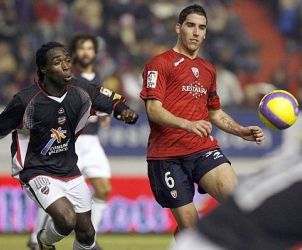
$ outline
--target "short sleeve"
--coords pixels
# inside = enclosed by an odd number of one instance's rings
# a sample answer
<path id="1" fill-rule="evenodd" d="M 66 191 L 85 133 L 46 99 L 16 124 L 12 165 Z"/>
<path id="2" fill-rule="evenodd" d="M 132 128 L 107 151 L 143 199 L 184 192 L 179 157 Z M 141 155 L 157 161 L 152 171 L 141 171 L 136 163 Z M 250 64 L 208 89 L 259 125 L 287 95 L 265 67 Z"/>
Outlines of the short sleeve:
<path id="1" fill-rule="evenodd" d="M 220 99 L 217 93 L 216 78 L 216 70 L 214 70 L 214 73 L 212 78 L 212 82 L 209 89 L 208 102 L 207 107 L 208 105 L 208 109 L 212 109 L 216 110 L 221 108 Z"/>
<path id="2" fill-rule="evenodd" d="M 19 96 L 15 95 L 8 105 L 7 105 L 5 109 L 0 115 L 0 138 L 5 136 L 9 134 L 12 131 L 18 128 L 19 125 L 22 124 L 23 116 L 25 111 L 25 107 L 22 102 Z"/>
<path id="3" fill-rule="evenodd" d="M 166 87 L 167 81 L 167 77 L 168 73 L 167 66 L 163 60 L 159 60 L 161 59 L 160 57 L 156 57 L 150 62 L 145 66 L 142 77 L 143 77 L 143 87 L 140 96 L 143 100 L 152 99 L 156 99 L 162 102 L 164 100 L 165 96 Z"/>

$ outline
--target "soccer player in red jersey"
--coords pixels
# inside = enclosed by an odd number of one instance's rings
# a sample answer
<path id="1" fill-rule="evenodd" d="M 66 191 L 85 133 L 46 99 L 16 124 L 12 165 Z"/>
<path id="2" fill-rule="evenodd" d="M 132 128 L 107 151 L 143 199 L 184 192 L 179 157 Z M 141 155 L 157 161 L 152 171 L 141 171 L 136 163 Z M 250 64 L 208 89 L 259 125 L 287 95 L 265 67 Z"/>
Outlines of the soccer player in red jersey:
<path id="1" fill-rule="evenodd" d="M 143 88 L 140 96 L 144 100 L 151 130 L 149 136 L 147 157 L 148 167 L 148 174 L 152 190 L 156 199 L 161 206 L 170 208 L 178 224 L 179 229 L 192 227 L 196 223 L 198 216 L 196 209 L 193 203 L 194 190 L 194 183 L 199 184 L 199 191 L 208 193 L 220 201 L 232 192 L 237 183 L 236 175 L 229 161 L 219 147 L 217 140 L 211 136 L 212 124 L 226 132 L 240 137 L 248 141 L 254 141 L 260 145 L 264 139 L 264 134 L 261 128 L 257 126 L 244 127 L 237 123 L 226 113 L 222 110 L 216 90 L 216 72 L 214 66 L 198 56 L 201 43 L 205 40 L 208 19 L 205 11 L 200 5 L 191 5 L 182 10 L 175 28 L 178 37 L 176 45 L 171 49 L 151 59 L 145 66 L 143 76 Z"/>

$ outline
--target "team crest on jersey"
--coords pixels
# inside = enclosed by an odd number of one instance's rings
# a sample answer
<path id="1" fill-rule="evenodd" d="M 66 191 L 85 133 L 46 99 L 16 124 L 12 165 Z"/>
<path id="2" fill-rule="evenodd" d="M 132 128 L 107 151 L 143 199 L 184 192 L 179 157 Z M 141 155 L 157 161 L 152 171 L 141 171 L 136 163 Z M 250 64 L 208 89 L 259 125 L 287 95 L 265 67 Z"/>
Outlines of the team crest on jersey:
<path id="1" fill-rule="evenodd" d="M 177 191 L 176 190 L 172 190 L 170 193 L 173 198 L 176 199 L 177 197 Z"/>
<path id="2" fill-rule="evenodd" d="M 59 116 L 58 119 L 58 124 L 63 125 L 66 121 L 66 116 Z"/>
<path id="3" fill-rule="evenodd" d="M 198 68 L 194 67 L 191 68 L 191 69 L 195 77 L 198 78 L 199 76 L 199 72 Z"/>
<path id="4" fill-rule="evenodd" d="M 43 155 L 46 155 L 48 152 L 50 156 L 53 153 L 58 153 L 64 151 L 66 151 L 68 148 L 69 139 L 66 143 L 56 146 L 52 147 L 55 141 L 59 144 L 61 143 L 62 139 L 65 139 L 67 131 L 62 129 L 60 126 L 58 129 L 51 129 L 51 134 L 50 136 L 51 138 L 45 146 L 41 151 L 42 156 Z"/>
<path id="5" fill-rule="evenodd" d="M 148 71 L 147 74 L 147 88 L 155 88 L 157 83 L 158 75 L 158 71 Z"/>

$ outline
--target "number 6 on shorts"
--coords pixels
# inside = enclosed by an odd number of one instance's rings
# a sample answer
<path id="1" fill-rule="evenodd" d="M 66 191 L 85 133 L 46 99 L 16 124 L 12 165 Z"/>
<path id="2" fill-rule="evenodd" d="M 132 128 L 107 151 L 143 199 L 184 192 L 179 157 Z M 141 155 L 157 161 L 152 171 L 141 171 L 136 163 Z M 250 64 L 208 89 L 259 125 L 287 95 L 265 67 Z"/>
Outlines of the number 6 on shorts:
<path id="1" fill-rule="evenodd" d="M 169 188 L 173 188 L 175 184 L 175 182 L 172 176 L 170 176 L 171 172 L 169 171 L 165 173 L 165 180 L 166 184 Z"/>

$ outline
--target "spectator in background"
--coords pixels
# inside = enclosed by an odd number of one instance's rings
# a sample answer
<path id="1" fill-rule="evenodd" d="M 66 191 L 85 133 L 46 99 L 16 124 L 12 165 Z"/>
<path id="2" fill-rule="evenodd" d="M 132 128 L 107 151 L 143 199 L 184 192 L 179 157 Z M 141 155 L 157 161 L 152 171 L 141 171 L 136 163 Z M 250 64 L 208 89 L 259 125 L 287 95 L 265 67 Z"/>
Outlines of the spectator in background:
<path id="1" fill-rule="evenodd" d="M 76 30 L 83 30 L 93 32 L 97 32 L 100 27 L 101 27 L 102 23 L 102 14 L 103 10 L 102 1 L 94 0 L 76 0 L 72 3 L 71 8 L 71 16 L 73 20 L 73 29 Z"/>

